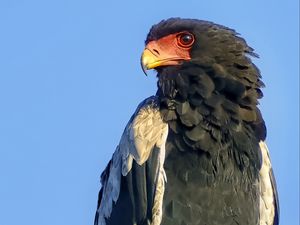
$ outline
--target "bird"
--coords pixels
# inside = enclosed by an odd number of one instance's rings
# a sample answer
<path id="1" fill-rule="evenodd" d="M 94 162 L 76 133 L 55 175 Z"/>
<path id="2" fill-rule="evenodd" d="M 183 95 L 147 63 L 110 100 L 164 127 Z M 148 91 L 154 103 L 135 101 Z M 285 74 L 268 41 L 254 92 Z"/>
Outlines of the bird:
<path id="1" fill-rule="evenodd" d="M 102 174 L 94 225 L 279 225 L 279 200 L 269 152 L 266 143 L 266 126 L 258 106 L 263 94 L 261 90 L 264 86 L 260 71 L 251 59 L 259 57 L 235 29 L 211 22 L 197 19 L 168 18 L 152 26 L 147 36 L 141 58 L 141 66 L 144 73 L 150 70 L 155 70 L 157 78 L 157 92 L 140 103 L 125 128 L 120 140 L 112 157 Z"/>

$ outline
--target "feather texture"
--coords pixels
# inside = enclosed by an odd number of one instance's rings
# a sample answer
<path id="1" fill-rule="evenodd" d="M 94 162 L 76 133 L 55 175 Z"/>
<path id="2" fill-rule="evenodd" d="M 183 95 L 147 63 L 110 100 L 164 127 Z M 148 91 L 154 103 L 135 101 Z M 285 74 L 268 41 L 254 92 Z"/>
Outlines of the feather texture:
<path id="1" fill-rule="evenodd" d="M 278 225 L 279 223 L 279 206 L 277 190 L 275 180 L 273 174 L 270 158 L 269 153 L 269 151 L 265 142 L 260 142 L 260 148 L 262 153 L 263 163 L 260 172 L 260 225 Z"/>
<path id="2" fill-rule="evenodd" d="M 268 150 L 264 142 L 266 135 L 266 127 L 258 106 L 258 101 L 263 95 L 260 89 L 264 87 L 259 70 L 251 61 L 251 57 L 259 57 L 240 35 L 232 29 L 206 21 L 189 19 L 171 18 L 153 26 L 146 39 L 146 45 L 167 35 L 185 31 L 194 35 L 195 41 L 189 52 L 191 60 L 182 61 L 176 67 L 172 64 L 157 67 L 158 89 L 155 97 L 151 97 L 140 104 L 137 110 L 127 125 L 114 155 L 102 175 L 102 188 L 99 194 L 98 208 L 95 220 L 95 225 L 234 225 L 279 225 L 279 208 L 275 181 L 272 170 Z"/>
<path id="3" fill-rule="evenodd" d="M 162 212 L 162 202 L 166 178 L 163 166 L 165 155 L 165 143 L 168 132 L 168 125 L 162 121 L 157 103 L 157 98 L 153 96 L 147 99 L 141 103 L 127 125 L 124 131 L 119 144 L 116 149 L 110 162 L 101 177 L 102 189 L 99 195 L 99 201 L 95 221 L 95 225 L 104 225 L 108 224 L 114 208 L 118 201 L 122 187 L 122 177 L 127 177 L 131 171 L 135 168 L 135 174 L 130 174 L 130 176 L 136 176 L 140 173 L 144 173 L 144 165 L 153 151 L 157 151 L 157 158 L 155 158 L 158 162 L 153 164 L 151 170 L 153 174 L 151 174 L 152 180 L 146 181 L 147 177 L 135 177 L 130 179 L 138 179 L 142 180 L 140 183 L 142 189 L 147 188 L 148 182 L 152 182 L 152 188 L 143 192 L 145 196 L 149 192 L 154 192 L 154 199 L 146 199 L 147 196 L 140 197 L 149 201 L 148 205 L 152 206 L 151 211 L 152 215 L 151 218 L 143 218 L 144 220 L 153 221 L 151 225 L 159 225 L 161 220 Z M 134 213 L 131 219 L 138 224 L 138 219 L 134 218 Z M 146 211 L 141 213 L 146 216 Z M 143 202 L 138 204 L 145 206 Z M 145 208 L 145 211 L 150 210 Z"/>

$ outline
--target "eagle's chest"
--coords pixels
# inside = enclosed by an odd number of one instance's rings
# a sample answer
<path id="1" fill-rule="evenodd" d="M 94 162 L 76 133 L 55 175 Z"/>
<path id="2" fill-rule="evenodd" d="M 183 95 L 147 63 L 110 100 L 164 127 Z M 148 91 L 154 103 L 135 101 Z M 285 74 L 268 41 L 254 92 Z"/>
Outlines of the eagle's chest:
<path id="1" fill-rule="evenodd" d="M 186 147 L 184 151 L 180 150 L 175 141 L 178 137 L 173 139 L 171 135 L 167 141 L 166 149 L 167 153 L 164 166 L 167 177 L 166 187 L 164 197 L 164 205 L 163 207 L 164 213 L 162 225 L 172 224 L 173 225 L 193 225 L 246 224 L 253 225 L 258 224 L 259 197 L 258 180 L 254 176 L 250 176 L 251 171 L 250 167 L 242 171 L 237 165 L 233 154 L 229 154 L 229 145 L 225 148 L 219 151 L 217 156 L 212 156 L 207 152 Z"/>
<path id="2" fill-rule="evenodd" d="M 172 224 L 173 225 L 179 225 L 183 224 L 190 225 L 217 225 L 221 224 L 228 225 L 236 224 L 253 225 L 258 224 L 259 196 L 259 190 L 257 177 L 253 176 L 253 172 L 250 166 L 246 168 L 242 169 L 237 165 L 235 152 L 239 150 L 230 148 L 236 148 L 233 142 L 222 145 L 218 143 L 214 146 L 220 146 L 214 151 L 204 151 L 186 143 L 183 136 L 177 135 L 170 131 L 166 146 L 166 157 L 164 166 L 167 177 L 166 189 L 165 189 L 163 210 L 164 210 L 162 225 Z M 206 140 L 208 142 L 214 140 Z"/>
<path id="3" fill-rule="evenodd" d="M 158 93 L 160 104 L 160 112 L 164 121 L 168 123 L 169 131 L 166 146 L 166 158 L 164 164 L 167 180 L 163 203 L 163 218 L 162 225 L 230 225 L 234 224 L 253 225 L 259 224 L 259 194 L 258 175 L 261 164 L 261 160 L 256 132 L 250 124 L 250 119 L 246 121 L 240 112 L 240 106 L 238 102 L 241 93 L 232 93 L 228 90 L 219 91 L 212 75 L 201 68 L 193 68 L 189 71 L 183 71 L 176 73 L 167 68 L 160 74 L 158 84 L 159 88 Z"/>

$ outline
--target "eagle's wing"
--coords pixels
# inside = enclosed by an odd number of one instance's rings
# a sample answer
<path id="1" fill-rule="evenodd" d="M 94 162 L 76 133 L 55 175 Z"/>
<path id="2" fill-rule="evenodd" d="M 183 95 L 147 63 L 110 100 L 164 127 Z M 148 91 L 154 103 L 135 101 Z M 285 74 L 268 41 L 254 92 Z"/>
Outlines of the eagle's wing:
<path id="1" fill-rule="evenodd" d="M 166 179 L 163 166 L 165 155 L 165 144 L 168 132 L 168 125 L 162 121 L 159 110 L 157 98 L 152 96 L 141 103 L 127 125 L 124 131 L 119 144 L 116 149 L 112 158 L 101 176 L 102 188 L 99 193 L 98 205 L 94 225 L 111 225 L 154 224 L 160 224 L 162 209 L 162 201 Z"/>
<path id="2" fill-rule="evenodd" d="M 265 142 L 261 141 L 259 145 L 261 150 L 262 156 L 263 161 L 261 170 L 260 171 L 260 225 L 278 225 L 279 223 L 279 204 L 277 191 L 275 179 L 274 177 L 270 159 L 269 152 L 267 146 Z"/>

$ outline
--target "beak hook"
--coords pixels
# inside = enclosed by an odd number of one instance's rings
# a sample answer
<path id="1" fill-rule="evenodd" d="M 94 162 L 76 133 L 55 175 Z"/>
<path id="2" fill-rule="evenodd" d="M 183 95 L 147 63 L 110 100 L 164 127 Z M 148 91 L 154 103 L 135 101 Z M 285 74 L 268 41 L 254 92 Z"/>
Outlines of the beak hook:
<path id="1" fill-rule="evenodd" d="M 143 63 L 142 57 L 144 56 L 141 56 L 140 63 L 143 73 L 147 76 L 148 76 L 147 72 L 147 68 L 146 67 Z"/>

